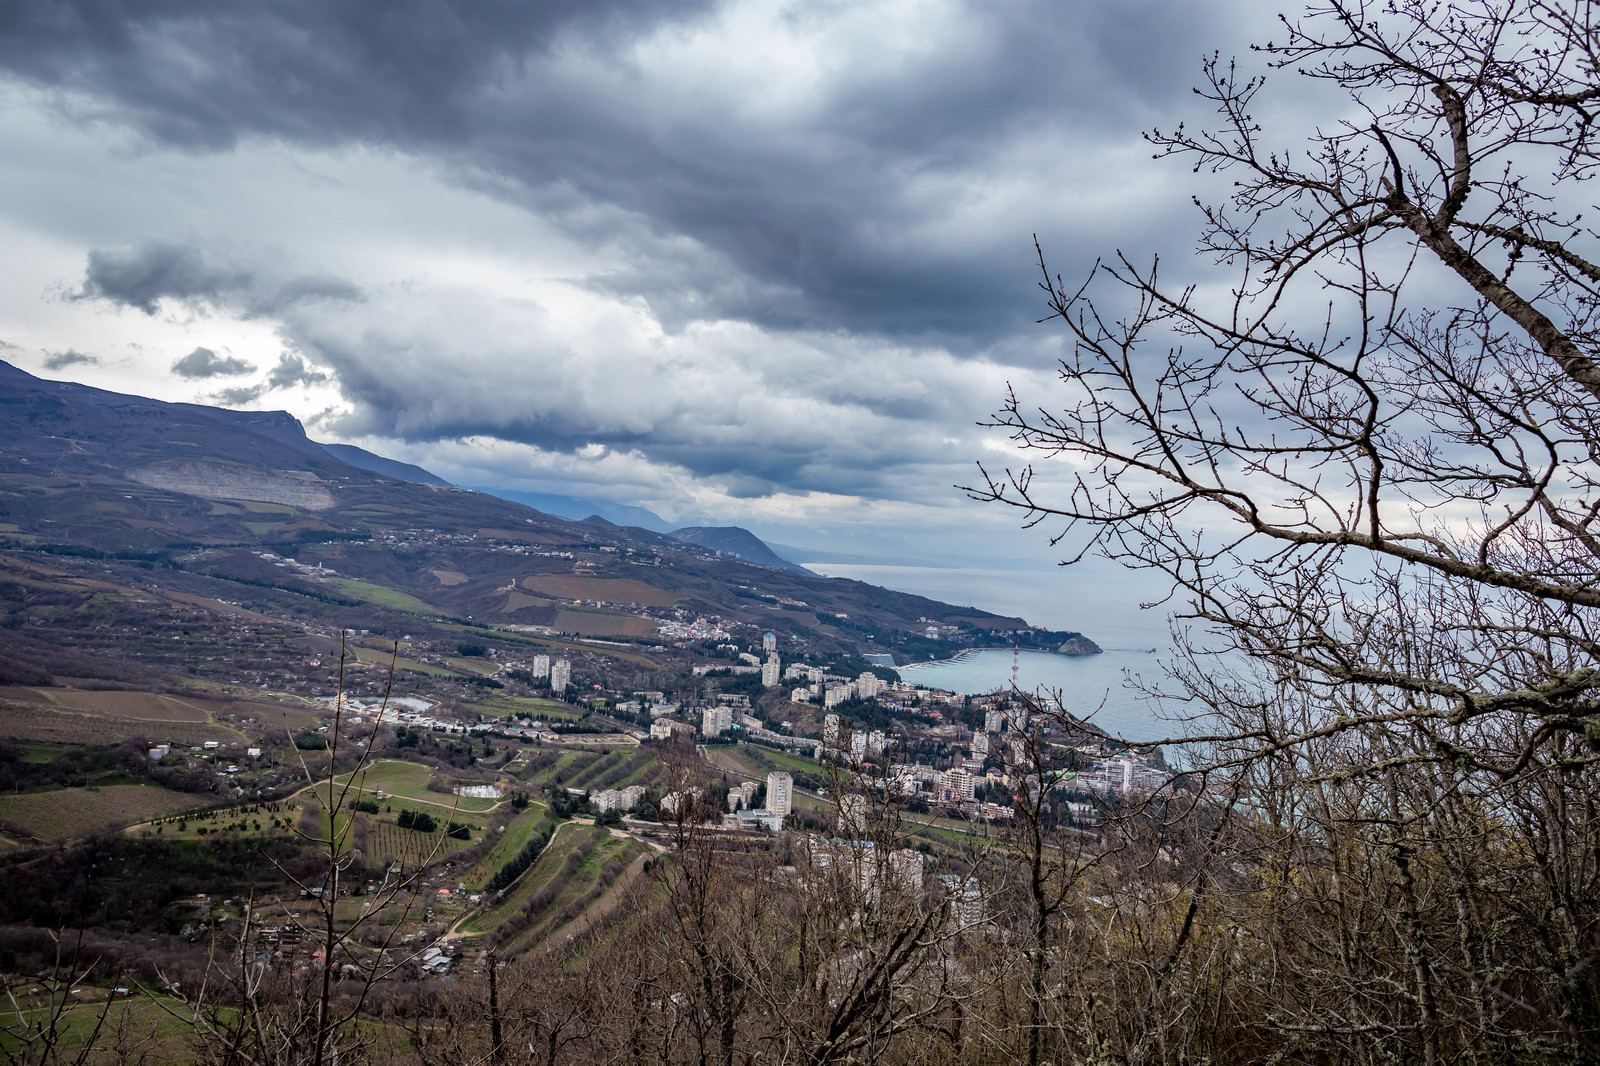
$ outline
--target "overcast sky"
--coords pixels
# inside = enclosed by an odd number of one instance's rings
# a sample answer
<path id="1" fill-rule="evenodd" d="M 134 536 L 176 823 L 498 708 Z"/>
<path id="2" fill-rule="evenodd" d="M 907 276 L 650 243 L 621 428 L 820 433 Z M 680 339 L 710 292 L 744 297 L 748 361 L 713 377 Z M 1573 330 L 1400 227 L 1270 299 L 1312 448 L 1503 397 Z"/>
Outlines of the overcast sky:
<path id="1" fill-rule="evenodd" d="M 1191 94 L 1205 52 L 1236 52 L 1274 27 L 1271 8 L 1196 2 L 853 2 L 603 3 L 85 2 L 0 6 L 0 356 L 34 373 L 169 399 L 290 410 L 317 439 L 347 441 L 424 465 L 455 482 L 596 497 L 648 507 L 674 521 L 741 523 L 774 540 L 840 550 L 898 547 L 928 557 L 980 550 L 1016 559 L 1050 557 L 1042 533 L 1015 534 L 1016 516 L 966 502 L 952 486 L 972 478 L 974 460 L 1006 463 L 1006 443 L 974 424 L 998 406 L 1007 382 L 1047 403 L 1062 333 L 1045 324 L 1031 265 L 1033 232 L 1068 273 L 1118 249 L 1187 257 L 1197 225 L 1188 167 L 1151 161 L 1141 130 L 1206 117 Z"/>

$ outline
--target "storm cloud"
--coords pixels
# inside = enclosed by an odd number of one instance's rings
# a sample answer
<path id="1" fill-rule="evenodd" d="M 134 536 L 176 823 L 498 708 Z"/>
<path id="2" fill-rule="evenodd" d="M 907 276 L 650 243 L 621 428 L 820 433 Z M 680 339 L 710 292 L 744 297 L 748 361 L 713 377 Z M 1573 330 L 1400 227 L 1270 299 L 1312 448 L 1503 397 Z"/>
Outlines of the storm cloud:
<path id="1" fill-rule="evenodd" d="M 47 353 L 43 361 L 43 367 L 52 370 L 58 370 L 77 365 L 96 365 L 100 364 L 100 359 L 95 356 L 68 349 L 63 352 Z"/>
<path id="2" fill-rule="evenodd" d="M 244 289 L 252 280 L 249 273 L 219 265 L 207 259 L 199 249 L 181 244 L 151 240 L 135 249 L 90 250 L 83 285 L 68 297 L 76 300 L 103 299 L 133 307 L 147 314 L 155 314 L 161 301 L 167 299 L 182 301 L 216 301 L 231 293 Z"/>
<path id="3" fill-rule="evenodd" d="M 1151 0 L 1116 5 L 918 0 L 842 5 L 740 0 L 718 3 L 318 3 L 112 5 L 84 2 L 11 6 L 0 13 L 0 68 L 56 121 L 119 132 L 151 161 L 120 164 L 156 186 L 191 180 L 195 194 L 171 193 L 175 218 L 153 211 L 90 239 L 70 299 L 169 320 L 235 321 L 265 379 L 226 392 L 228 403 L 297 402 L 325 433 L 412 447 L 406 458 L 483 464 L 468 484 L 513 477 L 555 492 L 569 485 L 666 510 L 738 516 L 743 500 L 946 500 L 986 441 L 975 425 L 1011 383 L 1046 389 L 1061 339 L 1042 327 L 1031 240 L 1036 232 L 1068 273 L 1119 246 L 1146 252 L 1192 223 L 1183 168 L 1154 166 L 1138 134 L 1188 106 L 1201 55 L 1272 27 L 1247 9 Z"/>
<path id="4" fill-rule="evenodd" d="M 182 377 L 193 379 L 223 376 L 236 376 L 252 372 L 255 368 L 253 364 L 235 357 L 219 356 L 212 349 L 197 346 L 192 352 L 173 363 L 172 370 Z"/>

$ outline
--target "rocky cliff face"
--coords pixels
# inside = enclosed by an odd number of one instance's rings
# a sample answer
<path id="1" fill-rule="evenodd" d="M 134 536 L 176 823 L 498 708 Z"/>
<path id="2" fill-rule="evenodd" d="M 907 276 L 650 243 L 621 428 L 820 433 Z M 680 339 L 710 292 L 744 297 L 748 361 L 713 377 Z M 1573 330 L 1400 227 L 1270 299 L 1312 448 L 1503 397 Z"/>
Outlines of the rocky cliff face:
<path id="1" fill-rule="evenodd" d="M 1087 655 L 1102 654 L 1102 649 L 1090 639 L 1082 635 L 1078 635 L 1071 638 L 1060 646 L 1057 650 L 1059 654 L 1068 655 Z"/>
<path id="2" fill-rule="evenodd" d="M 159 463 L 127 471 L 129 479 L 154 488 L 211 498 L 231 499 L 275 503 L 310 510 L 321 510 L 333 506 L 335 499 L 313 474 L 300 471 L 283 471 L 271 472 L 230 464 L 201 461 Z"/>

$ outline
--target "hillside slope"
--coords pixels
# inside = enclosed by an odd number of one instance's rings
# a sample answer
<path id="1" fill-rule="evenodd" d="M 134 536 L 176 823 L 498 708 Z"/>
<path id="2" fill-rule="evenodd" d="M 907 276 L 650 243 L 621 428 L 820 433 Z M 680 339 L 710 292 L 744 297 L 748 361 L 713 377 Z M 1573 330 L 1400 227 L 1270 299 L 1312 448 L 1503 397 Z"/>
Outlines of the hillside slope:
<path id="1" fill-rule="evenodd" d="M 484 493 L 398 478 L 346 462 L 307 437 L 299 422 L 285 412 L 238 412 L 155 400 L 42 379 L 0 362 L 0 547 L 142 559 L 250 588 L 276 588 L 318 603 L 365 602 L 391 610 L 491 624 L 515 623 L 594 637 L 646 638 L 665 620 L 709 616 L 780 633 L 790 647 L 926 658 L 920 642 L 925 618 L 963 628 L 956 646 L 999 643 L 1028 623 L 847 580 L 820 578 L 774 555 L 759 539 L 738 528 L 680 531 L 684 539 L 607 523 L 570 521 Z M 263 557 L 263 553 L 299 560 L 292 565 Z"/>

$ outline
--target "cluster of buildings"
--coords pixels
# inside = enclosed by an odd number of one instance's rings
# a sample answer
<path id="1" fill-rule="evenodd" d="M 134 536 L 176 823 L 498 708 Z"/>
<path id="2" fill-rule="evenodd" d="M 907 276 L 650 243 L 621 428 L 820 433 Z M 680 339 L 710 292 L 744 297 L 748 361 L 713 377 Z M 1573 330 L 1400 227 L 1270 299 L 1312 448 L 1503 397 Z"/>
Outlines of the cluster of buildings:
<path id="1" fill-rule="evenodd" d="M 548 679 L 552 692 L 559 695 L 571 684 L 571 662 L 564 658 L 554 660 L 547 654 L 534 655 L 526 664 L 509 662 L 505 665 L 509 668 L 526 668 L 535 680 Z"/>
<path id="2" fill-rule="evenodd" d="M 827 674 L 819 668 L 803 664 L 791 664 L 785 676 L 791 679 L 799 679 L 806 683 L 794 689 L 789 697 L 797 703 L 821 702 L 827 709 L 851 699 L 876 699 L 890 688 L 889 684 L 871 672 L 863 672 L 854 680 L 841 676 Z"/>
<path id="3" fill-rule="evenodd" d="M 633 785 L 622 789 L 605 789 L 590 793 L 588 799 L 598 814 L 613 812 L 625 812 L 635 810 L 645 793 L 645 787 L 641 785 Z"/>
<path id="4" fill-rule="evenodd" d="M 723 817 L 723 828 L 750 830 L 762 829 L 772 832 L 782 831 L 784 821 L 793 809 L 794 785 L 792 775 L 782 771 L 775 771 L 768 774 L 766 781 L 766 802 L 763 808 L 751 808 L 754 797 L 760 786 L 754 781 L 744 782 L 730 790 L 728 796 L 729 813 Z"/>
<path id="5" fill-rule="evenodd" d="M 694 642 L 710 640 L 722 641 L 729 639 L 729 633 L 723 626 L 722 619 L 715 616 L 711 617 L 699 616 L 692 623 L 680 617 L 661 623 L 657 631 L 657 636 L 667 639 L 685 642 Z"/>

